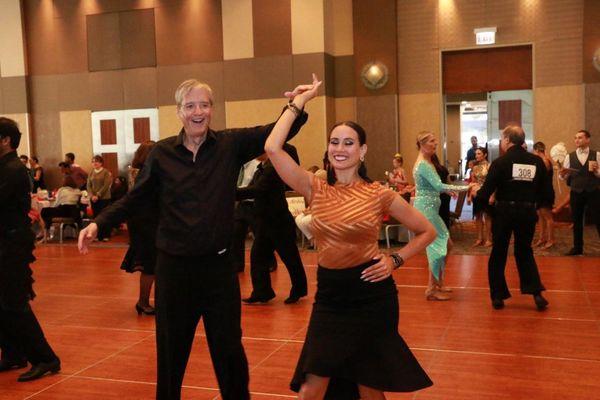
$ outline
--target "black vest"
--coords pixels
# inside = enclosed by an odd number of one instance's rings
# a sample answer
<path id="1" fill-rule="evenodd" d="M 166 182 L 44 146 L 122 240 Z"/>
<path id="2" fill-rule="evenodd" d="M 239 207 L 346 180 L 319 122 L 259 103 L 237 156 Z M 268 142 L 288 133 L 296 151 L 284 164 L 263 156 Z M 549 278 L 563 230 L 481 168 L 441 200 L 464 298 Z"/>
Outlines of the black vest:
<path id="1" fill-rule="evenodd" d="M 579 193 L 586 191 L 591 192 L 600 189 L 600 178 L 596 177 L 593 172 L 589 172 L 589 161 L 599 161 L 596 159 L 597 153 L 595 150 L 589 149 L 588 157 L 584 165 L 581 164 L 575 152 L 569 153 L 570 168 L 577 170 L 578 171 L 572 171 L 567 182 L 572 191 Z"/>

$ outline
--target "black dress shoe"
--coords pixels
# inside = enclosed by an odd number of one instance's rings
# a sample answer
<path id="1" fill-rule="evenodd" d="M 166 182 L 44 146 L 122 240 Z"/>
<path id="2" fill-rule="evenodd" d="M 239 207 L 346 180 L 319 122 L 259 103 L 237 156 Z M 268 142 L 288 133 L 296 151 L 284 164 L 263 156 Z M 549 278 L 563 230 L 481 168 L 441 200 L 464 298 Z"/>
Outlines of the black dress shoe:
<path id="1" fill-rule="evenodd" d="M 0 372 L 8 371 L 13 369 L 17 369 L 24 368 L 27 366 L 27 360 L 23 359 L 22 360 L 0 359 Z"/>
<path id="2" fill-rule="evenodd" d="M 28 371 L 20 375 L 17 380 L 20 382 L 32 381 L 38 379 L 42 377 L 48 373 L 54 374 L 59 372 L 61 368 L 60 362 L 59 358 L 55 360 L 47 363 L 41 362 L 34 366 Z"/>
<path id="3" fill-rule="evenodd" d="M 291 294 L 289 297 L 284 300 L 284 303 L 287 304 L 292 304 L 296 303 L 301 299 L 299 298 L 303 297 L 307 295 L 301 295 Z"/>
<path id="4" fill-rule="evenodd" d="M 542 295 L 541 293 L 539 294 L 533 295 L 534 301 L 538 310 L 541 311 L 545 310 L 547 307 L 549 303 Z"/>
<path id="5" fill-rule="evenodd" d="M 148 315 L 155 315 L 156 313 L 155 308 L 154 308 L 150 306 L 146 306 L 144 307 L 136 303 L 135 308 L 138 314 L 139 315 L 143 314 Z"/>
<path id="6" fill-rule="evenodd" d="M 504 302 L 502 299 L 494 298 L 496 299 L 492 299 L 492 307 L 497 310 L 503 309 L 504 307 Z"/>
<path id="7" fill-rule="evenodd" d="M 581 249 L 573 248 L 570 250 L 564 255 L 567 256 L 574 256 L 581 255 L 583 254 L 583 250 Z"/>
<path id="8" fill-rule="evenodd" d="M 266 303 L 275 297 L 274 293 L 273 295 L 269 296 L 251 296 L 242 300 L 243 302 L 247 304 Z"/>

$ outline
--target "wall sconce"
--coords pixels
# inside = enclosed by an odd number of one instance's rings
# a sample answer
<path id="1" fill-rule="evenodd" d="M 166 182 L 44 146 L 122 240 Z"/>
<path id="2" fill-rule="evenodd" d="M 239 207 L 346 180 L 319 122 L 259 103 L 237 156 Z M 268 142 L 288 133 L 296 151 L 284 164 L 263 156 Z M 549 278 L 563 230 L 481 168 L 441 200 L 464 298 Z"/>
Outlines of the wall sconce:
<path id="1" fill-rule="evenodd" d="M 363 83 L 368 89 L 372 90 L 376 90 L 382 87 L 387 83 L 389 75 L 387 67 L 382 63 L 378 61 L 373 61 L 366 64 L 363 68 L 360 75 Z"/>
<path id="2" fill-rule="evenodd" d="M 597 71 L 598 70 L 600 73 L 600 48 L 598 48 L 595 52 L 593 58 L 593 64 Z"/>

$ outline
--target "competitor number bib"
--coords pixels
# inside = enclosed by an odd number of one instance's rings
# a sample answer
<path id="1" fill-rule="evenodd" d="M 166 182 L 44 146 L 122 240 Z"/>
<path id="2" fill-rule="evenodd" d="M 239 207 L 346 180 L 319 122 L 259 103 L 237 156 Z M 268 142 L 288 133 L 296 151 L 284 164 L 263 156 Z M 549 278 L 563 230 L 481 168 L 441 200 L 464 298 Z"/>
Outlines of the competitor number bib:
<path id="1" fill-rule="evenodd" d="M 533 181 L 536 173 L 536 165 L 520 164 L 514 163 L 512 170 L 512 179 L 520 181 Z"/>

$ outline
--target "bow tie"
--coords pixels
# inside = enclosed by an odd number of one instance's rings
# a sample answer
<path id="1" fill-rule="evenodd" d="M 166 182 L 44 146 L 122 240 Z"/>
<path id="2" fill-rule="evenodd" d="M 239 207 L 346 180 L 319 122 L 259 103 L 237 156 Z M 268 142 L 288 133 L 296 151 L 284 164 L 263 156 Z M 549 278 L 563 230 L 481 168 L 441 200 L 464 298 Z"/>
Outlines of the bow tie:
<path id="1" fill-rule="evenodd" d="M 585 148 L 587 149 L 579 149 L 577 150 L 579 154 L 588 154 L 589 150 L 589 148 Z"/>

